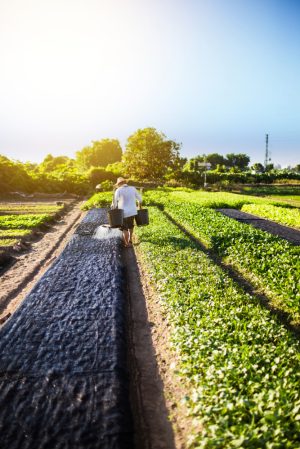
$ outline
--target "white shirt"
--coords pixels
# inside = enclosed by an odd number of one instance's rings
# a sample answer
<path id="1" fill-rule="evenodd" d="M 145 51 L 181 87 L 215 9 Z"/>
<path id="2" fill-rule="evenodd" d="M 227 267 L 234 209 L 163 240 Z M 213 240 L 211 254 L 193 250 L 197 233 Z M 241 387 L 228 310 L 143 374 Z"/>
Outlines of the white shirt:
<path id="1" fill-rule="evenodd" d="M 114 206 L 124 210 L 124 218 L 133 216 L 137 215 L 136 201 L 142 202 L 142 197 L 137 191 L 135 187 L 129 186 L 126 183 L 116 190 L 114 197 Z"/>

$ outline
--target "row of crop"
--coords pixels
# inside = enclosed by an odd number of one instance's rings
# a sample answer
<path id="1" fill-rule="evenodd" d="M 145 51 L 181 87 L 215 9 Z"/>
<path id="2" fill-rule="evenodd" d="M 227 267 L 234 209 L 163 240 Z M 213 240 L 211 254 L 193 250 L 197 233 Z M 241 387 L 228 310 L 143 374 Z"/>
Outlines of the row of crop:
<path id="1" fill-rule="evenodd" d="M 267 204 L 260 204 L 262 205 L 254 204 L 246 204 L 242 206 L 241 211 L 245 212 L 269 219 L 282 224 L 300 229 L 300 209 L 296 208 L 290 208 L 275 206 Z"/>
<path id="2" fill-rule="evenodd" d="M 54 218 L 48 214 L 35 214 L 37 215 L 31 214 L 25 215 L 10 215 L 0 216 L 0 229 L 9 229 L 7 230 L 16 229 L 31 229 L 41 225 L 52 220 Z"/>
<path id="3" fill-rule="evenodd" d="M 86 201 L 82 207 L 83 210 L 88 210 L 95 207 L 109 207 L 112 203 L 113 196 L 113 192 L 98 192 L 100 193 L 96 193 Z"/>
<path id="4" fill-rule="evenodd" d="M 276 199 L 257 197 L 249 195 L 243 195 L 226 192 L 217 192 L 193 191 L 190 189 L 173 189 L 159 188 L 154 190 L 150 190 L 145 193 L 145 200 L 150 204 L 158 204 L 160 203 L 165 204 L 174 202 L 185 204 L 186 202 L 201 205 L 202 207 L 215 208 L 232 208 L 241 209 L 246 204 L 269 204 L 289 208 L 292 206 Z"/>
<path id="5" fill-rule="evenodd" d="M 187 203 L 183 206 L 182 204 L 168 203 L 165 207 L 168 213 L 194 236 L 200 240 L 241 273 L 256 286 L 263 290 L 272 300 L 274 306 L 289 312 L 293 320 L 300 323 L 300 247 L 295 246 L 280 238 L 227 217 L 214 210 Z"/>
<path id="6" fill-rule="evenodd" d="M 149 205 L 158 204 L 165 204 L 174 202 L 182 202 L 183 204 L 186 202 L 199 204 L 203 207 L 216 208 L 235 208 L 240 209 L 246 204 L 267 204 L 289 208 L 292 207 L 279 199 L 265 198 L 257 197 L 249 195 L 242 195 L 225 192 L 217 192 L 195 191 L 190 189 L 176 188 L 157 188 L 155 189 L 146 190 L 143 196 L 144 203 Z M 110 207 L 112 200 L 113 192 L 102 192 L 94 194 L 84 205 L 83 209 L 87 210 L 93 207 Z"/>
<path id="7" fill-rule="evenodd" d="M 17 244 L 20 240 L 31 234 L 32 230 L 46 223 L 53 221 L 57 214 L 64 209 L 64 205 L 60 205 L 40 203 L 33 204 L 11 203 L 0 203 L 0 246 L 3 248 L 10 248 Z"/>
<path id="8" fill-rule="evenodd" d="M 182 232 L 157 209 L 151 208 L 150 213 L 151 221 L 148 227 L 137 229 L 143 261 L 159 293 L 172 327 L 172 342 L 180 360 L 179 373 L 188 388 L 186 402 L 197 427 L 203 426 L 203 432 L 190 434 L 190 447 L 201 449 L 227 449 L 236 447 L 258 449 L 299 448 L 300 422 L 300 392 L 299 388 L 300 372 L 299 346 L 294 338 L 266 309 L 262 308 L 256 298 L 245 293 L 217 266 Z"/>
<path id="9" fill-rule="evenodd" d="M 14 214 L 55 214 L 61 211 L 64 207 L 64 205 L 59 205 L 43 203 L 10 203 L 4 202 L 0 204 L 0 211 L 1 215 Z"/>

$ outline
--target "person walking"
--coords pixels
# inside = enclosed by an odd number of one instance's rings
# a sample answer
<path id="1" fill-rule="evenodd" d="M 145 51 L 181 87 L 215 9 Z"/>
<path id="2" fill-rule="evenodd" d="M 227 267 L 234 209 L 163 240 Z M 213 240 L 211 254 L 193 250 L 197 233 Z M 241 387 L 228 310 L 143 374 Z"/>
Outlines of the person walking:
<path id="1" fill-rule="evenodd" d="M 132 246 L 132 238 L 134 227 L 134 219 L 137 214 L 137 201 L 140 208 L 142 204 L 142 198 L 134 186 L 128 186 L 127 181 L 123 177 L 119 177 L 115 185 L 116 189 L 113 199 L 113 206 L 116 208 L 123 209 L 124 213 L 124 217 L 122 229 L 125 248 Z"/>

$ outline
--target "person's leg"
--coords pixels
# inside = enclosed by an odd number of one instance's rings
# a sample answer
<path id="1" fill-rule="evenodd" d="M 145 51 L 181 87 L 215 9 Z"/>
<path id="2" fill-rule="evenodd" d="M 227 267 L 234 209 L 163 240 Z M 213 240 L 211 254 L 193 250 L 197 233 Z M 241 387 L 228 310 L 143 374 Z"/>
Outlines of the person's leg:
<path id="1" fill-rule="evenodd" d="M 129 219 L 125 218 L 123 220 L 123 225 L 121 229 L 122 229 L 123 234 L 123 238 L 124 246 L 128 246 L 130 238 L 129 231 L 128 232 L 129 227 L 128 224 L 128 220 Z"/>
<path id="2" fill-rule="evenodd" d="M 124 228 L 123 233 L 124 245 L 127 246 L 129 245 L 130 239 L 130 234 L 128 230 L 127 229 L 125 230 Z"/>
<path id="3" fill-rule="evenodd" d="M 124 221 L 126 224 L 126 228 L 128 231 L 128 241 L 127 245 L 125 242 L 125 246 L 129 246 L 133 245 L 132 244 L 132 237 L 134 225 L 134 217 L 135 216 L 125 217 Z"/>
<path id="4" fill-rule="evenodd" d="M 133 233 L 134 228 L 133 227 L 129 229 L 129 241 L 132 245 L 133 241 L 132 239 Z"/>

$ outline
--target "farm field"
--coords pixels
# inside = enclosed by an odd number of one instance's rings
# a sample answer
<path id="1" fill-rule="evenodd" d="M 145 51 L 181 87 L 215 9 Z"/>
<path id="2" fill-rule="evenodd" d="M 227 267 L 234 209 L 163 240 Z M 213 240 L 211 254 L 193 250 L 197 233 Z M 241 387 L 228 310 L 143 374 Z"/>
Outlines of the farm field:
<path id="1" fill-rule="evenodd" d="M 44 224 L 52 222 L 59 213 L 62 213 L 65 207 L 64 204 L 58 205 L 54 202 L 48 203 L 42 202 L 32 203 L 0 202 L 0 251 L 6 249 L 11 249 L 25 238 L 29 238 L 32 234 L 32 232 Z"/>
<path id="2" fill-rule="evenodd" d="M 253 186 L 247 185 L 249 186 L 241 185 L 240 190 L 244 193 L 252 195 L 276 196 L 287 197 L 300 195 L 300 185 L 298 184 L 293 185 L 279 184 L 271 184 L 267 185 L 259 185 Z"/>
<path id="3" fill-rule="evenodd" d="M 299 354 L 300 296 L 300 247 L 292 244 L 283 239 L 221 215 L 215 208 L 266 208 L 270 211 L 279 210 L 282 215 L 297 215 L 298 209 L 289 207 L 278 199 L 257 197 L 221 192 L 198 192 L 176 189 L 159 189 L 145 192 L 144 199 L 150 210 L 150 225 L 136 230 L 139 242 L 137 252 L 152 286 L 156 291 L 169 323 L 171 342 L 177 364 L 175 370 L 185 388 L 185 394 L 182 399 L 187 407 L 198 431 L 190 430 L 186 438 L 186 448 L 299 448 L 300 424 L 300 358 Z M 90 202 L 91 207 L 110 205 L 111 193 L 94 195 Z M 230 276 L 230 271 L 223 268 L 229 264 L 238 274 L 238 278 Z M 252 286 L 252 293 L 245 289 L 243 279 Z"/>
<path id="4" fill-rule="evenodd" d="M 300 229 L 300 208 L 289 208 L 277 206 L 260 204 L 262 205 L 254 204 L 247 204 L 242 206 L 241 210 L 248 213 L 269 219 L 282 224 Z"/>
<path id="5" fill-rule="evenodd" d="M 179 375 L 187 386 L 186 402 L 192 416 L 204 428 L 201 434 L 191 434 L 189 440 L 190 447 L 200 448 L 263 447 L 297 447 L 300 429 L 299 360 L 299 343 L 255 297 L 245 293 L 182 232 L 158 210 L 151 209 L 151 226 L 137 230 L 140 241 L 139 249 L 159 294 L 171 324 L 173 346 L 180 358 Z"/>
<path id="6" fill-rule="evenodd" d="M 1 280 L 0 303 L 0 324 L 6 320 L 15 310 L 38 278 L 54 257 L 64 245 L 77 222 L 82 215 L 79 204 L 73 199 L 66 199 L 63 204 L 56 204 L 55 200 L 27 204 L 28 202 L 21 203 L 2 201 L 0 205 L 2 209 L 0 216 L 3 225 L 0 231 L 0 272 Z M 3 214 L 4 209 L 6 214 Z"/>
<path id="7" fill-rule="evenodd" d="M 167 325 L 170 356 L 163 355 L 165 375 L 174 377 L 174 384 L 180 386 L 169 412 L 173 419 L 182 404 L 187 412 L 187 421 L 193 423 L 184 430 L 184 447 L 188 449 L 230 449 L 234 447 L 263 449 L 276 448 L 299 448 L 300 424 L 300 366 L 299 345 L 300 325 L 299 290 L 300 272 L 299 257 L 300 247 L 278 237 L 222 215 L 217 209 L 222 208 L 242 210 L 248 208 L 255 210 L 280 211 L 281 216 L 297 216 L 299 209 L 275 199 L 221 192 L 203 192 L 186 189 L 155 189 L 143 193 L 145 207 L 149 208 L 150 226 L 136 228 L 135 252 L 142 267 L 146 283 L 155 291 L 162 320 L 154 326 Z M 0 239 L 27 239 L 33 229 L 60 213 L 56 205 L 45 204 L 41 208 L 12 205 L 0 209 Z M 112 192 L 96 193 L 80 208 L 84 210 L 111 206 Z M 16 268 L 15 280 L 26 267 L 25 257 Z M 7 273 L 2 277 L 3 285 L 11 285 L 13 277 Z M 49 233 L 48 245 L 53 245 L 55 240 Z M 45 247 L 45 261 L 49 256 L 49 248 Z M 172 397 L 172 391 L 166 390 L 167 397 Z"/>
<path id="8" fill-rule="evenodd" d="M 300 207 L 300 195 L 288 195 L 284 196 L 280 195 L 273 195 L 268 198 L 278 200 L 281 202 L 283 202 L 288 204 L 294 207 Z"/>

